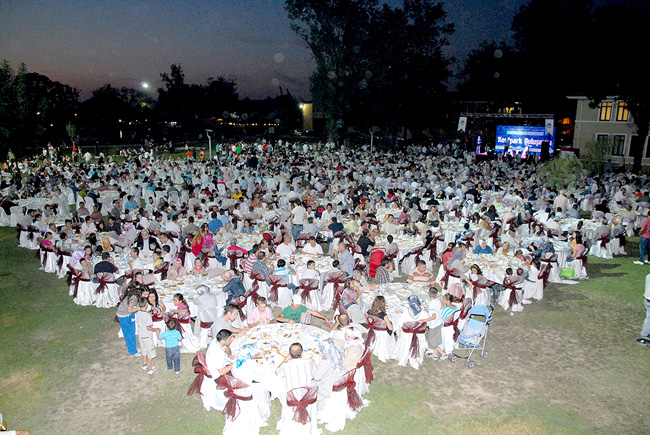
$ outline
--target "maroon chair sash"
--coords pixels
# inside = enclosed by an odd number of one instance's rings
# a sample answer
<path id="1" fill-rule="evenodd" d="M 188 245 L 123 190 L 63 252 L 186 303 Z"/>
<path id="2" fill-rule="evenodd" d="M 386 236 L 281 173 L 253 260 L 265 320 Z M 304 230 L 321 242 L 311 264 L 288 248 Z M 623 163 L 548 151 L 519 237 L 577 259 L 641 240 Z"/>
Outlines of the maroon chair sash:
<path id="1" fill-rule="evenodd" d="M 161 276 L 161 280 L 166 280 L 169 268 L 169 262 L 164 262 L 155 267 L 153 273 L 156 274 L 160 274 Z"/>
<path id="2" fill-rule="evenodd" d="M 246 307 L 247 303 L 247 297 L 244 295 L 240 295 L 233 299 L 232 300 L 231 302 L 236 304 L 239 308 L 239 312 L 240 318 L 243 322 L 246 318 L 246 317 L 244 313 L 244 308 Z"/>
<path id="3" fill-rule="evenodd" d="M 366 314 L 366 326 L 368 330 L 365 342 L 365 346 L 368 347 L 373 344 L 376 338 L 376 334 L 375 331 L 387 331 L 387 326 L 386 321 L 378 317 Z"/>
<path id="4" fill-rule="evenodd" d="M 539 280 L 539 279 L 543 280 L 543 288 L 545 289 L 547 285 L 550 274 L 551 267 L 547 264 L 545 264 L 541 266 L 537 279 Z"/>
<path id="5" fill-rule="evenodd" d="M 356 390 L 356 383 L 354 377 L 357 369 L 352 369 L 344 374 L 341 378 L 339 378 L 333 386 L 332 390 L 335 392 L 341 391 L 346 388 L 347 392 L 347 403 L 351 410 L 356 411 L 360 409 L 362 405 L 362 401 L 359 395 Z"/>
<path id="6" fill-rule="evenodd" d="M 229 375 L 223 375 L 218 379 L 216 388 L 226 390 L 224 393 L 228 400 L 222 412 L 225 416 L 233 421 L 236 420 L 240 413 L 240 408 L 237 400 L 242 400 L 247 401 L 252 400 L 252 395 L 247 396 L 243 396 L 236 393 L 236 390 L 249 387 L 246 383 Z"/>
<path id="7" fill-rule="evenodd" d="M 487 288 L 487 280 L 478 280 L 474 281 L 471 281 L 473 288 L 473 299 L 477 299 L 479 288 L 482 292 L 482 290 Z"/>
<path id="8" fill-rule="evenodd" d="M 96 294 L 104 293 L 107 288 L 108 283 L 109 284 L 115 284 L 116 282 L 114 275 L 110 273 L 101 273 L 103 274 L 98 274 L 97 277 L 99 284 L 95 291 L 95 295 Z"/>
<path id="9" fill-rule="evenodd" d="M 333 284 L 333 294 L 332 309 L 335 309 L 341 296 L 343 286 L 347 277 L 344 272 L 335 272 L 337 273 L 329 274 L 327 278 L 327 282 Z"/>
<path id="10" fill-rule="evenodd" d="M 188 396 L 196 393 L 203 394 L 201 391 L 201 386 L 205 377 L 212 378 L 211 374 L 207 367 L 206 358 L 204 353 L 198 352 L 194 358 L 192 364 L 194 371 L 197 375 L 192 383 L 188 389 L 187 394 Z"/>
<path id="11" fill-rule="evenodd" d="M 279 298 L 278 293 L 279 287 L 287 287 L 288 283 L 286 278 L 281 276 L 271 275 L 268 279 L 270 284 L 269 297 L 269 302 L 277 303 Z"/>
<path id="12" fill-rule="evenodd" d="M 312 387 L 301 387 L 292 389 L 287 392 L 287 405 L 294 408 L 294 415 L 292 419 L 294 421 L 304 425 L 311 421 L 311 417 L 307 409 L 308 406 L 316 403 L 318 395 L 318 387 L 314 386 Z M 302 397 L 298 400 L 298 390 L 306 390 Z"/>
<path id="13" fill-rule="evenodd" d="M 518 291 L 522 291 L 520 287 L 516 287 L 510 280 L 511 279 L 507 278 L 504 281 L 504 287 L 511 290 L 509 300 L 509 304 L 510 308 L 513 304 L 521 303 L 521 298 L 518 292 Z"/>
<path id="14" fill-rule="evenodd" d="M 227 251 L 227 256 L 230 261 L 230 265 L 231 269 L 237 269 L 239 262 L 243 257 L 244 253 L 241 251 L 236 249 L 232 249 Z"/>
<path id="15" fill-rule="evenodd" d="M 455 311 L 448 316 L 446 321 L 444 322 L 443 327 L 447 327 L 452 326 L 454 331 L 453 336 L 453 340 L 456 341 L 460 333 L 460 331 L 458 327 L 460 316 L 456 316 L 456 311 Z"/>
<path id="16" fill-rule="evenodd" d="M 358 371 L 360 369 L 363 367 L 366 381 L 369 385 L 374 379 L 373 368 L 371 357 L 371 353 L 370 348 L 366 347 L 356 367 Z"/>
<path id="17" fill-rule="evenodd" d="M 450 277 L 460 278 L 461 274 L 461 272 L 460 271 L 456 269 L 452 269 L 445 267 L 445 271 L 444 275 L 441 279 L 440 283 L 442 287 L 446 290 L 448 287 L 448 282 Z"/>
<path id="18" fill-rule="evenodd" d="M 414 261 L 416 266 L 420 260 L 420 257 L 423 253 L 425 249 L 425 246 L 421 246 L 412 250 L 410 253 L 410 255 L 414 255 L 415 257 Z"/>
<path id="19" fill-rule="evenodd" d="M 299 282 L 300 293 L 302 300 L 303 304 L 307 303 L 307 302 L 311 303 L 311 292 L 319 289 L 319 281 L 316 279 L 301 279 Z"/>
<path id="20" fill-rule="evenodd" d="M 611 239 L 611 235 L 609 234 L 605 234 L 600 237 L 599 237 L 598 241 L 600 242 L 600 246 L 602 249 L 606 249 L 607 245 L 610 241 Z"/>
<path id="21" fill-rule="evenodd" d="M 417 335 L 420 334 L 424 334 L 426 331 L 427 325 L 426 323 L 410 322 L 405 322 L 402 327 L 402 332 L 412 334 L 411 342 L 410 347 L 410 356 L 413 358 L 418 358 L 420 353 L 420 349 L 419 342 Z"/>
<path id="22" fill-rule="evenodd" d="M 73 294 L 74 298 L 76 298 L 78 294 L 78 288 L 80 282 L 90 282 L 93 280 L 89 276 L 82 271 L 72 268 L 70 269 L 71 275 L 71 285 L 75 286 Z"/>

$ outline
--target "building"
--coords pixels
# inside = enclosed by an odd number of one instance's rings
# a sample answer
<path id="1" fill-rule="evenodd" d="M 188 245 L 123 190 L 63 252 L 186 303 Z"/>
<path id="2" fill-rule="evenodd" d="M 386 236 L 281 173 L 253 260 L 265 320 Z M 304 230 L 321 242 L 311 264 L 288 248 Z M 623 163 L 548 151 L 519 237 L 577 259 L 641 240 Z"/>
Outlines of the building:
<path id="1" fill-rule="evenodd" d="M 611 159 L 613 163 L 631 165 L 634 159 L 631 154 L 631 146 L 632 140 L 637 140 L 637 127 L 633 121 L 625 102 L 613 97 L 607 97 L 595 108 L 590 107 L 591 99 L 585 96 L 570 96 L 566 98 L 576 101 L 575 125 L 572 148 L 577 149 L 581 158 L 585 158 L 588 154 L 588 144 L 600 140 L 609 139 L 611 144 L 611 150 L 607 158 Z M 642 165 L 650 164 L 650 147 L 648 147 L 648 137 L 643 140 L 643 154 Z"/>

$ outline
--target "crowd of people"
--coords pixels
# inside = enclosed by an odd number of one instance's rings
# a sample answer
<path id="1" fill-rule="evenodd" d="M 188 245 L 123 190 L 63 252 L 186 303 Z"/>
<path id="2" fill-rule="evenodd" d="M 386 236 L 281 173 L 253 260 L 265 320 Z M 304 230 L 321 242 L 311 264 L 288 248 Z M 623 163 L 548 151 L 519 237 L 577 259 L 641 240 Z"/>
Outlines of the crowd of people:
<path id="1" fill-rule="evenodd" d="M 641 265 L 650 246 L 650 220 L 638 225 L 639 215 L 645 216 L 650 201 L 645 174 L 611 173 L 604 177 L 586 177 L 582 183 L 562 191 L 536 180 L 538 162 L 506 156 L 480 160 L 473 153 L 449 146 L 410 147 L 405 151 L 377 152 L 368 148 L 292 145 L 265 147 L 249 143 L 239 153 L 224 149 L 211 160 L 175 159 L 152 152 L 97 159 L 46 159 L 38 164 L 7 165 L 2 180 L 2 208 L 6 218 L 16 206 L 38 198 L 43 208 L 28 208 L 18 223 L 24 228 L 33 227 L 45 246 L 59 252 L 71 252 L 70 264 L 96 280 L 101 273 L 115 274 L 122 289 L 116 314 L 129 354 L 142 357 L 142 369 L 153 375 L 157 346 L 165 346 L 167 370 L 180 374 L 180 355 L 187 337 L 181 323 L 200 322 L 181 293 L 175 294 L 172 307 L 165 307 L 156 289 L 155 271 L 165 264 L 167 279 L 180 279 L 187 275 L 212 276 L 225 282 L 226 306 L 212 324 L 205 361 L 215 380 L 231 373 L 235 358 L 228 345 L 252 328 L 274 322 L 305 323 L 316 317 L 328 327 L 330 337 L 321 350 L 335 371 L 315 366 L 305 369 L 306 383 L 325 386 L 359 363 L 367 343 L 368 331 L 380 320 L 382 334 L 401 334 L 399 326 L 410 321 L 426 326 L 426 355 L 439 362 L 452 356 L 458 324 L 450 321 L 472 304 L 499 304 L 516 312 L 537 298 L 526 290 L 544 269 L 545 254 L 553 254 L 553 241 L 566 241 L 572 247 L 566 263 L 585 261 L 591 246 L 616 238 L 624 245 L 626 235 L 641 227 Z M 250 295 L 250 274 L 259 273 L 268 284 L 272 276 L 286 278 L 299 274 L 287 259 L 304 254 L 330 260 L 328 270 L 318 270 L 313 259 L 299 278 L 318 280 L 322 292 L 328 276 L 342 276 L 340 290 L 319 309 L 308 308 L 295 285 L 286 280 L 293 297 L 273 315 L 268 297 L 257 295 L 253 310 L 237 302 Z M 405 282 L 428 290 L 426 302 L 410 295 L 402 320 L 387 312 L 385 297 L 378 294 L 368 309 L 361 309 L 360 298 L 364 291 L 375 290 L 398 280 L 400 266 L 409 263 Z M 486 280 L 479 264 L 466 264 L 467 255 L 503 255 L 520 261 L 521 267 L 507 268 L 501 281 Z M 217 307 L 216 290 L 202 285 L 194 302 L 199 310 Z M 389 253 L 399 252 L 398 237 L 422 239 L 422 248 L 400 258 Z M 443 224 L 452 221 L 464 226 L 449 243 L 441 245 Z M 129 252 L 128 270 L 118 268 L 114 256 Z M 70 241 L 75 233 L 87 234 L 83 246 L 74 246 Z M 147 273 L 141 257 L 144 253 L 152 255 L 153 269 Z M 300 344 L 296 342 L 286 360 L 300 359 Z M 559 224 L 569 217 L 579 222 L 569 230 Z M 588 233 L 581 217 L 599 223 Z M 241 239 L 258 235 L 257 240 L 248 247 Z M 245 322 L 237 322 L 245 308 Z M 193 263 L 187 264 L 187 254 L 192 253 Z M 372 255 L 381 248 L 382 258 Z M 644 341 L 650 332 L 644 327 Z"/>

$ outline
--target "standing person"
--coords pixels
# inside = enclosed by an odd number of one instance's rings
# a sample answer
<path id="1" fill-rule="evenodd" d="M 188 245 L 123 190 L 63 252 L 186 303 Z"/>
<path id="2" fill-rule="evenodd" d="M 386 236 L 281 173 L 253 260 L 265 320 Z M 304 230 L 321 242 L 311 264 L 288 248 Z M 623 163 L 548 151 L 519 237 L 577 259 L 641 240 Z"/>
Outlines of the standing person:
<path id="1" fill-rule="evenodd" d="M 116 315 L 121 327 L 124 338 L 129 354 L 137 357 L 141 353 L 137 351 L 135 329 L 135 313 L 139 311 L 138 303 L 141 295 L 139 287 L 134 286 L 130 286 L 126 295 L 118 305 Z"/>
<path id="2" fill-rule="evenodd" d="M 156 369 L 153 364 L 153 360 L 157 355 L 155 345 L 153 338 L 153 332 L 160 333 L 160 329 L 154 327 L 151 313 L 148 310 L 149 303 L 147 298 L 141 297 L 138 303 L 139 311 L 136 312 L 136 321 L 138 328 L 138 335 L 143 361 L 142 369 L 147 371 L 149 375 L 153 374 Z"/>
<path id="3" fill-rule="evenodd" d="M 181 357 L 179 345 L 182 339 L 182 335 L 176 328 L 176 322 L 173 318 L 166 322 L 167 330 L 161 333 L 159 331 L 157 334 L 159 340 L 165 340 L 166 362 L 168 371 L 174 370 L 176 374 L 180 374 L 180 363 Z"/>
<path id="4" fill-rule="evenodd" d="M 639 246 L 640 254 L 639 260 L 634 262 L 634 264 L 642 265 L 645 261 L 646 264 L 650 264 L 650 261 L 646 260 L 646 256 L 650 256 L 650 210 L 646 218 L 642 224 L 640 232 L 640 242 Z"/>
<path id="5" fill-rule="evenodd" d="M 640 337 L 636 339 L 637 344 L 645 345 L 650 347 L 650 273 L 646 277 L 645 285 L 644 300 L 644 306 L 646 310 L 646 317 L 644 322 L 642 326 Z"/>
<path id="6" fill-rule="evenodd" d="M 293 240 L 295 241 L 303 230 L 304 223 L 307 213 L 305 209 L 299 201 L 294 202 L 295 205 L 291 213 L 290 219 L 292 224 L 291 233 Z"/>

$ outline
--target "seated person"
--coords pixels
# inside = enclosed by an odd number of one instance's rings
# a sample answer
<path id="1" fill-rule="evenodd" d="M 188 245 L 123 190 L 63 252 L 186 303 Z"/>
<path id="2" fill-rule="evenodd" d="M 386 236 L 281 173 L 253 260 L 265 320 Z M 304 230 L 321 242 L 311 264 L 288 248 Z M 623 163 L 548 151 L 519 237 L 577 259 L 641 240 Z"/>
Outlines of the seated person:
<path id="1" fill-rule="evenodd" d="M 283 323 L 288 323 L 292 324 L 299 323 L 304 323 L 309 324 L 309 317 L 312 316 L 323 319 L 328 327 L 330 326 L 330 321 L 322 314 L 316 311 L 308 309 L 305 305 L 302 305 L 302 301 L 300 295 L 294 295 L 292 299 L 291 305 L 284 308 L 279 316 L 278 315 L 277 321 Z M 306 314 L 310 315 L 302 316 Z"/>
<path id="2" fill-rule="evenodd" d="M 475 248 L 474 253 L 477 254 L 484 254 L 489 255 L 493 254 L 493 251 L 491 247 L 487 245 L 487 244 L 485 240 L 481 240 L 478 247 Z"/>
<path id="3" fill-rule="evenodd" d="M 251 310 L 248 314 L 247 319 L 248 327 L 252 328 L 259 325 L 264 325 L 268 324 L 273 321 L 273 315 L 271 309 L 268 307 L 266 298 L 261 296 L 257 300 L 257 304 L 256 308 Z"/>
<path id="4" fill-rule="evenodd" d="M 366 330 L 363 326 L 351 323 L 349 316 L 346 314 L 341 314 L 335 317 L 336 322 L 332 327 L 330 333 L 330 337 L 339 348 L 343 349 L 344 357 L 344 373 L 354 368 L 362 356 L 365 346 L 363 336 Z"/>
<path id="5" fill-rule="evenodd" d="M 223 288 L 223 292 L 227 294 L 226 304 L 228 304 L 234 299 L 241 295 L 245 295 L 246 291 L 241 279 L 241 275 L 239 271 L 235 269 L 224 272 L 220 278 L 227 283 Z"/>
<path id="6" fill-rule="evenodd" d="M 318 244 L 315 237 L 311 236 L 309 239 L 309 241 L 302 250 L 303 254 L 319 255 L 323 255 L 324 253 L 323 249 L 322 249 L 321 245 Z"/>
<path id="7" fill-rule="evenodd" d="M 431 271 L 427 270 L 425 260 L 418 260 L 416 267 L 412 269 L 407 278 L 407 282 L 410 284 L 415 284 L 423 286 L 429 286 L 435 284 L 435 277 Z"/>

